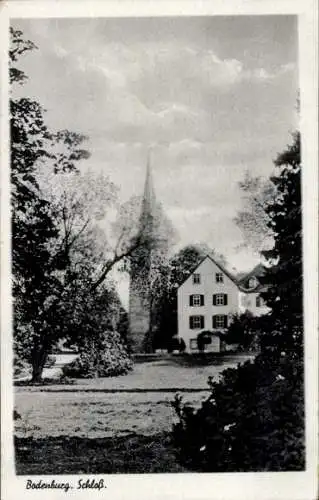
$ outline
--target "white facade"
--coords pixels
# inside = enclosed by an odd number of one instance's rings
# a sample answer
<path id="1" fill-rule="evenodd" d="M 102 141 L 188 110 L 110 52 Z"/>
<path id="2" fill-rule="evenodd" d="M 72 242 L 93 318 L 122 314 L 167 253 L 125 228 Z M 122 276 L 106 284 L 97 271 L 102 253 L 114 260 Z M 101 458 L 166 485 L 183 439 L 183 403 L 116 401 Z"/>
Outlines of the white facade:
<path id="1" fill-rule="evenodd" d="M 239 294 L 240 298 L 239 300 L 240 304 L 240 308 L 239 313 L 243 313 L 248 310 L 250 312 L 255 316 L 260 316 L 269 312 L 270 310 L 266 305 L 262 298 L 260 297 L 260 293 L 256 292 L 246 292 L 240 291 Z"/>
<path id="2" fill-rule="evenodd" d="M 197 349 L 197 336 L 201 331 L 220 332 L 225 330 L 232 320 L 233 315 L 242 313 L 247 310 L 256 316 L 267 313 L 269 309 L 263 304 L 258 292 L 246 291 L 242 289 L 228 271 L 219 266 L 211 257 L 207 256 L 194 271 L 180 286 L 178 290 L 178 336 L 183 339 L 186 345 L 186 352 L 191 352 Z M 216 336 L 212 336 L 210 343 L 205 350 L 210 351 L 219 351 L 221 347 L 220 339 Z"/>
<path id="3" fill-rule="evenodd" d="M 205 330 L 214 331 L 212 330 L 220 331 L 229 325 L 232 315 L 239 311 L 239 290 L 237 285 L 210 257 L 206 257 L 195 270 L 178 289 L 178 334 L 184 341 L 186 345 L 186 351 L 191 351 L 191 340 L 193 340 L 193 346 L 195 347 L 194 339 L 196 339 L 199 332 Z M 227 317 L 227 324 L 222 324 L 222 317 Z M 215 324 L 213 324 L 213 317 L 215 317 Z M 217 296 L 214 302 L 213 295 Z M 226 301 L 221 298 L 226 296 Z M 200 301 L 201 296 L 205 297 Z M 201 321 L 197 318 L 203 318 Z"/>

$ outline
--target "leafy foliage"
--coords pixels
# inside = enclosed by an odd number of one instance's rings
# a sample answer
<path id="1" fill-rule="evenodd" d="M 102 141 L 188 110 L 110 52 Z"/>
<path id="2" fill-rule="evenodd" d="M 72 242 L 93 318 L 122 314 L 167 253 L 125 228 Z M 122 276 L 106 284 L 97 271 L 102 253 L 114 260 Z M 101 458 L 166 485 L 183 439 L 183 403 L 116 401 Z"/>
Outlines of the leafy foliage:
<path id="1" fill-rule="evenodd" d="M 233 315 L 232 321 L 230 324 L 224 337 L 225 342 L 228 344 L 238 344 L 238 347 L 243 350 L 246 350 L 254 347 L 257 348 L 259 336 L 263 330 L 261 327 L 261 322 L 262 320 L 258 317 L 252 316 L 254 315 L 247 310 L 245 313 Z"/>
<path id="2" fill-rule="evenodd" d="M 303 386 L 302 366 L 298 363 L 292 363 L 290 359 L 276 356 L 258 356 L 254 362 L 247 362 L 235 369 L 224 370 L 220 383 L 210 381 L 211 395 L 196 412 L 191 406 L 182 404 L 181 398 L 177 397 L 174 404 L 179 420 L 172 430 L 175 444 L 179 450 L 179 458 L 182 464 L 194 471 L 219 472 L 301 470 L 305 467 L 304 448 L 303 406 L 302 402 Z"/>
<path id="3" fill-rule="evenodd" d="M 20 57 L 20 56 L 26 52 L 37 48 L 36 46 L 32 41 L 24 39 L 23 34 L 20 30 L 16 30 L 11 27 L 10 28 L 11 45 L 9 49 L 9 71 L 10 83 L 14 83 L 13 82 L 21 84 L 27 79 L 27 77 L 24 72 L 14 66 L 14 64 Z"/>
<path id="4" fill-rule="evenodd" d="M 63 367 L 63 375 L 69 377 L 82 378 L 105 377 L 116 376 L 126 374 L 133 366 L 125 348 L 121 341 L 120 333 L 109 330 L 102 334 L 96 335 L 90 338 L 86 338 L 80 352 L 80 356 L 71 363 Z"/>
<path id="5" fill-rule="evenodd" d="M 90 155 L 82 146 L 85 136 L 68 130 L 54 131 L 49 130 L 44 119 L 44 111 L 39 103 L 27 97 L 15 97 L 15 85 L 23 83 L 27 76 L 16 67 L 16 62 L 27 52 L 36 48 L 32 42 L 24 40 L 22 32 L 11 29 L 10 64 L 10 77 L 12 85 L 10 105 L 12 206 L 12 251 L 14 318 L 14 339 L 16 359 L 22 359 L 32 364 L 32 377 L 34 381 L 40 380 L 48 354 L 60 339 L 78 335 L 80 343 L 84 332 L 95 330 L 90 312 L 98 310 L 94 300 L 100 297 L 98 289 L 104 282 L 111 268 L 132 250 L 131 241 L 127 242 L 125 253 L 113 251 L 109 242 L 100 237 L 100 246 L 97 242 L 102 233 L 97 223 L 116 200 L 116 187 L 107 178 L 93 179 L 89 175 L 81 176 L 77 166 L 79 161 L 87 159 Z M 114 307 L 108 309 L 110 315 L 116 317 L 121 308 L 113 292 L 110 302 Z M 122 335 L 125 336 L 125 322 L 122 317 Z"/>
<path id="6" fill-rule="evenodd" d="M 266 211 L 269 217 L 269 225 L 275 236 L 274 247 L 262 253 L 272 264 L 265 275 L 265 281 L 271 285 L 267 292 L 263 294 L 268 306 L 272 308 L 274 316 L 289 325 L 302 325 L 303 294 L 302 245 L 302 221 L 301 198 L 301 165 L 300 134 L 296 132 L 293 136 L 293 143 L 287 147 L 285 151 L 277 157 L 275 164 L 279 170 L 279 174 L 271 179 L 276 188 L 277 196 L 273 203 L 268 204 Z"/>
<path id="7" fill-rule="evenodd" d="M 245 171 L 244 179 L 238 184 L 243 194 L 243 209 L 239 211 L 234 221 L 241 231 L 243 235 L 244 239 L 242 246 L 245 248 L 249 247 L 258 252 L 265 248 L 269 247 L 273 241 L 273 231 L 269 224 L 270 222 L 269 214 L 267 213 L 266 208 L 276 197 L 276 190 L 275 186 L 270 179 L 264 180 L 259 177 L 253 177 L 249 171 Z"/>

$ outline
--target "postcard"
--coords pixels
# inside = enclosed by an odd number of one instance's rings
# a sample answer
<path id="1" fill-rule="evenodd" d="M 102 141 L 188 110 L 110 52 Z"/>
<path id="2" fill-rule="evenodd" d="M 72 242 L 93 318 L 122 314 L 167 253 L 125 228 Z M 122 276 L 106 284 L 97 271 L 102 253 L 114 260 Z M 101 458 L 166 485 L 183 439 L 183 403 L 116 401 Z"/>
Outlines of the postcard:
<path id="1" fill-rule="evenodd" d="M 283 499 L 313 500 L 317 495 L 318 227 L 317 5 L 312 1 L 143 2 L 31 1 L 3 2 L 1 13 L 2 64 L 1 143 L 3 166 L 1 174 L 2 444 L 2 479 L 4 500 L 19 498 L 88 498 Z"/>

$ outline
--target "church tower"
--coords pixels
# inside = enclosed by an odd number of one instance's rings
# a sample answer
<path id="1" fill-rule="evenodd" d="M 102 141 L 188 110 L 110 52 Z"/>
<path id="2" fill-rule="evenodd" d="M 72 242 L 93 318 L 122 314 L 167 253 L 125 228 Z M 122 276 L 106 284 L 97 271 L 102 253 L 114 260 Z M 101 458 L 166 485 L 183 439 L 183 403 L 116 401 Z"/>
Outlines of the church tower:
<path id="1" fill-rule="evenodd" d="M 152 179 L 150 164 L 150 158 L 148 157 L 146 172 L 146 176 L 140 214 L 139 223 L 138 238 L 142 241 L 131 257 L 130 272 L 129 303 L 129 342 L 132 353 L 151 352 L 152 348 L 152 304 L 151 289 L 152 255 L 155 250 L 154 243 L 156 236 L 156 216 L 157 204 Z"/>

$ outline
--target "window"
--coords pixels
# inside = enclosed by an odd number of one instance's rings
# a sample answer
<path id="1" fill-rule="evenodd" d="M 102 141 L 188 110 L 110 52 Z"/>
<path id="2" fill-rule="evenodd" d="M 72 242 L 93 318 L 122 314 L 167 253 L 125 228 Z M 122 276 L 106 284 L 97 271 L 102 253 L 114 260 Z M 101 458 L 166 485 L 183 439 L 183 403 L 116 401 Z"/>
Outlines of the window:
<path id="1" fill-rule="evenodd" d="M 189 305 L 192 306 L 203 306 L 204 304 L 204 295 L 196 294 L 192 295 L 190 295 Z"/>
<path id="2" fill-rule="evenodd" d="M 258 296 L 256 298 L 256 307 L 262 307 L 264 302 L 263 301 L 262 297 Z"/>
<path id="3" fill-rule="evenodd" d="M 216 283 L 223 283 L 223 273 L 218 272 L 217 274 L 216 272 Z"/>
<path id="4" fill-rule="evenodd" d="M 214 315 L 212 318 L 212 324 L 213 328 L 227 328 L 228 324 L 228 319 L 227 315 Z"/>
<path id="5" fill-rule="evenodd" d="M 214 294 L 213 297 L 213 305 L 217 306 L 222 305 L 227 305 L 228 301 L 228 299 L 227 294 L 220 293 L 218 294 Z"/>
<path id="6" fill-rule="evenodd" d="M 189 325 L 190 329 L 203 329 L 204 327 L 204 316 L 199 316 L 199 315 L 197 316 L 190 316 L 189 319 Z"/>
<path id="7" fill-rule="evenodd" d="M 193 274 L 193 284 L 199 284 L 201 283 L 200 274 L 195 274 L 197 273 Z"/>
<path id="8" fill-rule="evenodd" d="M 248 286 L 250 288 L 255 288 L 257 286 L 258 282 L 256 278 L 254 277 L 253 277 L 249 279 Z"/>

